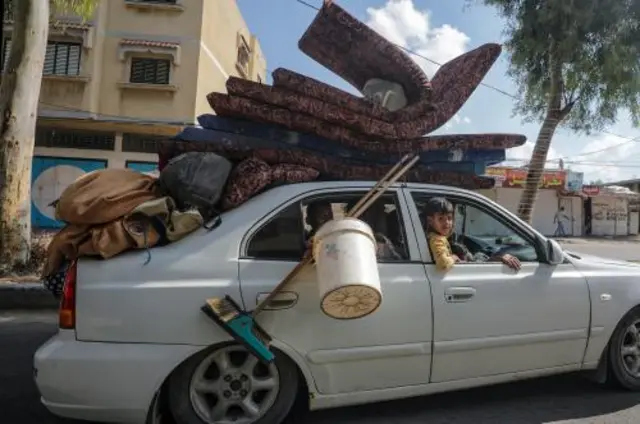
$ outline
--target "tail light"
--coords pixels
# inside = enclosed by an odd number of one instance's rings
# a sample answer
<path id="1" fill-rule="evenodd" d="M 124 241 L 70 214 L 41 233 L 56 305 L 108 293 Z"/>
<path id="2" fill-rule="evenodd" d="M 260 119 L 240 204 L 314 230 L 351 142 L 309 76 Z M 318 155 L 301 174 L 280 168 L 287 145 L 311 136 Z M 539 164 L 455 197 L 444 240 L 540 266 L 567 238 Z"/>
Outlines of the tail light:
<path id="1" fill-rule="evenodd" d="M 76 288 L 77 272 L 77 262 L 73 261 L 69 266 L 65 276 L 62 297 L 59 310 L 59 329 L 75 329 Z"/>

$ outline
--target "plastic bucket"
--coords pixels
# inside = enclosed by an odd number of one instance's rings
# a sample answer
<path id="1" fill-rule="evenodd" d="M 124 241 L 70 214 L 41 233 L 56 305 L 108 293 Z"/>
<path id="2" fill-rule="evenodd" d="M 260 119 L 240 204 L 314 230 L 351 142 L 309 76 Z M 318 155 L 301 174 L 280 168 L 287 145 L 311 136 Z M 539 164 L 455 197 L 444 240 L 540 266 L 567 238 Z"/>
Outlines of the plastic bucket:
<path id="1" fill-rule="evenodd" d="M 370 314 L 378 308 L 382 301 L 382 295 L 376 256 L 376 242 L 371 227 L 364 222 L 353 218 L 346 218 L 327 222 L 318 231 L 314 239 L 313 254 L 316 264 L 317 277 L 321 301 L 321 308 L 326 315 L 338 319 L 351 319 L 360 318 Z"/>

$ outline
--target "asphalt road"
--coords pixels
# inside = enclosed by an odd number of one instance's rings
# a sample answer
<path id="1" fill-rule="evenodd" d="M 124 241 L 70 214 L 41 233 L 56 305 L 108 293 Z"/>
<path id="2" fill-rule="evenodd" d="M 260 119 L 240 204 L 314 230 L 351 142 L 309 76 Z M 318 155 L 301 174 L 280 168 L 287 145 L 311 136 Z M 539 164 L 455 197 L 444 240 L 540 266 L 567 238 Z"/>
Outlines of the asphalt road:
<path id="1" fill-rule="evenodd" d="M 546 423 L 597 424 L 640 424 L 640 394 L 617 391 L 600 387 L 577 375 L 572 375 L 510 384 L 461 392 L 365 406 L 313 413 L 299 416 L 289 424 L 320 424 L 329 422 L 336 424 L 540 424 Z M 5 424 L 59 424 L 39 403 L 37 393 L 31 377 L 31 364 L 33 352 L 55 331 L 55 317 L 50 313 L 38 313 L 0 312 L 0 423 Z"/>
<path id="2" fill-rule="evenodd" d="M 580 239 L 576 240 L 568 240 L 561 243 L 564 249 L 578 253 L 629 261 L 640 261 L 640 242 L 610 241 L 589 240 Z"/>

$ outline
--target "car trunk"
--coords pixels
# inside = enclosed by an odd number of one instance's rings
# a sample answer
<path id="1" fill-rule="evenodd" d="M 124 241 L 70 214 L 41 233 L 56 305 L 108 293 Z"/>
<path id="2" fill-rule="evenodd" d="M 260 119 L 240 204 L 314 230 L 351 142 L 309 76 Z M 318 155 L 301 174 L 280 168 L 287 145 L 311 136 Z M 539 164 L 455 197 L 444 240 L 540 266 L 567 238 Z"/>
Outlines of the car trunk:
<path id="1" fill-rule="evenodd" d="M 206 259 L 211 253 L 204 248 L 202 237 L 193 236 L 183 242 L 147 251 L 130 252 L 108 260 L 81 259 L 78 263 L 75 306 L 75 325 L 77 338 L 84 341 L 181 344 L 205 345 L 227 338 L 226 334 L 200 311 L 205 299 L 228 294 L 241 301 L 237 273 L 237 261 L 220 261 L 210 267 L 201 265 L 213 262 Z M 146 265 L 147 255 L 151 255 L 150 262 Z"/>

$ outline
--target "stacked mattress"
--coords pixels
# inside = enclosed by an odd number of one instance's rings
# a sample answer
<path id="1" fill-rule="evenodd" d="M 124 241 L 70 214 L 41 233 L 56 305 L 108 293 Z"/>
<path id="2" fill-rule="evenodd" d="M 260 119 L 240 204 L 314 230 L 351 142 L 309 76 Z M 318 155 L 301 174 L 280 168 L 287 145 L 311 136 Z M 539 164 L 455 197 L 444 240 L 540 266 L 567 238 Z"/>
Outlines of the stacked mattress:
<path id="1" fill-rule="evenodd" d="M 377 180 L 406 153 L 420 154 L 420 163 L 405 176 L 407 181 L 444 184 L 473 188 L 493 187 L 493 179 L 482 177 L 486 167 L 504 160 L 506 149 L 522 145 L 526 140 L 524 136 L 516 134 L 467 134 L 428 136 L 453 117 L 472 94 L 500 54 L 501 48 L 496 44 L 485 44 L 444 64 L 430 81 L 419 66 L 402 50 L 360 22 L 332 1 L 325 0 L 323 6 L 299 42 L 299 49 L 367 95 L 357 96 L 290 70 L 280 68 L 273 72 L 273 86 L 233 77 L 226 82 L 227 93 L 209 93 L 208 100 L 216 115 L 199 116 L 200 127 L 188 128 L 160 145 L 160 168 L 171 158 L 187 151 L 205 151 L 218 153 L 237 163 L 254 157 L 270 165 L 289 164 L 311 169 L 320 179 Z M 368 92 L 368 85 L 378 80 L 401 87 L 403 100 L 400 107 L 388 108 Z"/>

